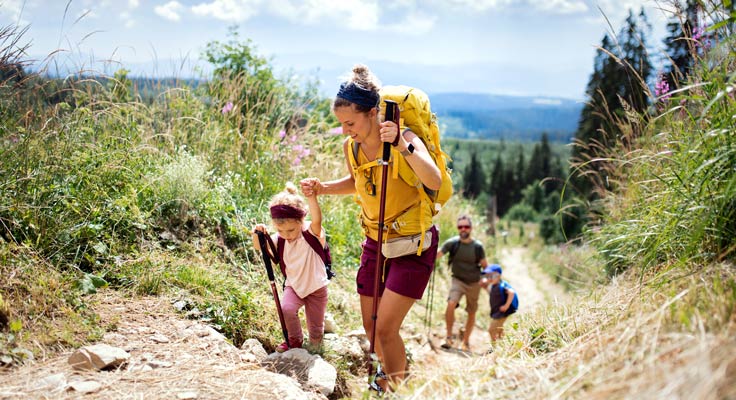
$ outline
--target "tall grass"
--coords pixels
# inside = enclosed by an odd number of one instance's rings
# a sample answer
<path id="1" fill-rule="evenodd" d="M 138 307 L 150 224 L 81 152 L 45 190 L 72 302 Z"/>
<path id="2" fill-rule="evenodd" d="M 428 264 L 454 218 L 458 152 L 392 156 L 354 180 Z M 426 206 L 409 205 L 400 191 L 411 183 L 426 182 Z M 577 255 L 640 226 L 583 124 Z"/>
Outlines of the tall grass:
<path id="1" fill-rule="evenodd" d="M 12 341 L 3 339 L 0 356 L 38 336 L 51 336 L 54 329 L 69 333 L 77 339 L 57 339 L 59 345 L 75 345 L 95 337 L 95 324 L 76 324 L 77 329 L 60 329 L 33 323 L 69 309 L 62 320 L 94 320 L 94 313 L 87 313 L 84 295 L 107 282 L 113 288 L 134 295 L 166 295 L 183 301 L 190 315 L 209 319 L 237 344 L 250 337 L 258 337 L 269 347 L 278 330 L 273 319 L 262 319 L 262 311 L 270 306 L 265 274 L 250 241 L 249 228 L 256 222 L 268 222 L 267 200 L 290 180 L 298 180 L 324 162 L 327 154 L 340 155 L 340 139 L 324 133 L 330 121 L 324 112 L 326 102 L 315 97 L 314 90 L 300 90 L 295 82 L 274 79 L 264 83 L 244 72 L 212 76 L 206 83 L 191 87 L 181 83 L 143 101 L 124 69 L 109 77 L 77 74 L 62 80 L 32 74 L 19 81 L 16 75 L 5 75 L 8 65 L 22 63 L 15 51 L 23 33 L 11 28 L 0 31 L 2 78 L 0 82 L 0 209 L 0 251 L 30 261 L 14 264 L 15 258 L 4 257 L 0 263 L 0 276 L 27 279 L 28 289 L 17 286 L 18 279 L 4 279 L 0 289 L 4 312 L 0 335 L 10 335 L 9 324 L 14 328 Z M 332 211 L 325 214 L 325 224 L 332 239 L 337 272 L 358 259 L 354 244 L 360 233 L 349 199 L 320 200 Z M 50 275 L 56 283 L 47 300 L 38 298 Z M 34 304 L 48 304 L 46 313 L 38 317 Z"/>
<path id="2" fill-rule="evenodd" d="M 646 116 L 628 112 L 623 116 L 608 116 L 621 134 L 616 148 L 596 152 L 597 158 L 592 160 L 607 165 L 603 175 L 616 193 L 601 189 L 603 199 L 598 206 L 602 220 L 601 228 L 590 235 L 592 242 L 604 254 L 608 274 L 613 275 L 632 267 L 640 269 L 680 267 L 690 268 L 708 263 L 734 259 L 736 248 L 736 142 L 733 116 L 736 109 L 734 98 L 736 61 L 733 56 L 736 43 L 726 24 L 711 32 L 711 48 L 705 48 L 705 40 L 697 45 L 693 72 L 679 88 L 658 98 L 651 94 L 652 107 Z M 716 22 L 723 18 L 721 5 L 712 5 L 705 10 Z"/>

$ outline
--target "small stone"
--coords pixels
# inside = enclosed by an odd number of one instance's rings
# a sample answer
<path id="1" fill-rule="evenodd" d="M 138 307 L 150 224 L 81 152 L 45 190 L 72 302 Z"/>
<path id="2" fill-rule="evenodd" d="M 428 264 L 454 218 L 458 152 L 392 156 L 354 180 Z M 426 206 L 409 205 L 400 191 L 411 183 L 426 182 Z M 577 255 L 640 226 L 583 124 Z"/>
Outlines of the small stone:
<path id="1" fill-rule="evenodd" d="M 113 368 L 118 366 L 127 361 L 131 357 L 129 353 L 122 349 L 104 344 L 95 344 L 97 345 L 86 346 L 79 349 L 68 358 L 68 362 L 74 369 L 94 369 L 101 370 L 107 368 Z"/>
<path id="2" fill-rule="evenodd" d="M 177 398 L 182 400 L 193 399 L 197 399 L 199 394 L 195 391 L 187 391 L 185 392 L 181 392 L 177 394 Z"/>
<path id="3" fill-rule="evenodd" d="M 159 368 L 168 368 L 174 365 L 172 364 L 174 363 L 170 362 L 157 360 L 152 360 L 147 363 L 147 365 L 154 369 Z"/>
<path id="4" fill-rule="evenodd" d="M 153 369 L 150 365 L 146 364 L 140 365 L 141 364 L 137 365 L 131 366 L 127 369 L 132 372 L 145 372 L 152 371 Z"/>
<path id="5" fill-rule="evenodd" d="M 53 391 L 61 388 L 65 386 L 67 382 L 66 377 L 64 373 L 57 373 L 43 378 L 35 382 L 30 388 L 32 390 L 44 390 Z"/>
<path id="6" fill-rule="evenodd" d="M 188 303 L 184 300 L 180 300 L 173 303 L 173 307 L 180 312 L 186 309 Z"/>
<path id="7" fill-rule="evenodd" d="M 170 339 L 166 336 L 162 334 L 155 334 L 149 337 L 154 342 L 159 344 L 168 343 L 170 342 Z"/>
<path id="8" fill-rule="evenodd" d="M 325 313 L 324 324 L 324 333 L 336 333 L 337 331 L 337 325 L 335 321 L 333 316 L 329 313 Z"/>
<path id="9" fill-rule="evenodd" d="M 77 392 L 82 393 L 93 393 L 99 390 L 103 386 L 99 382 L 95 381 L 81 381 L 79 382 L 73 382 L 69 384 L 69 388 Z"/>

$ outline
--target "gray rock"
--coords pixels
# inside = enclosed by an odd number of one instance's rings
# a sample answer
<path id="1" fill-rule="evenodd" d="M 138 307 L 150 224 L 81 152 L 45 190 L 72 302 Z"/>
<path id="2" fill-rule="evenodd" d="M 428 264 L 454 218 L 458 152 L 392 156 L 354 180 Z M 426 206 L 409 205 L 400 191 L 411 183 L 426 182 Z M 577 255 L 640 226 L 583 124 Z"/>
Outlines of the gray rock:
<path id="1" fill-rule="evenodd" d="M 265 400 L 299 400 L 325 398 L 317 393 L 305 392 L 296 380 L 288 376 L 265 370 L 256 370 L 249 372 L 247 387 L 243 388 L 242 398 Z"/>
<path id="2" fill-rule="evenodd" d="M 361 340 L 357 337 L 341 337 L 337 336 L 333 337 L 326 336 L 324 343 L 325 347 L 333 352 L 353 361 L 359 361 L 363 359 L 367 353 L 361 346 Z"/>
<path id="3" fill-rule="evenodd" d="M 69 389 L 73 390 L 80 393 L 93 393 L 98 391 L 102 386 L 100 382 L 94 381 L 78 381 L 69 383 Z"/>
<path id="4" fill-rule="evenodd" d="M 29 389 L 32 391 L 37 390 L 41 390 L 54 391 L 62 389 L 67 386 L 67 382 L 66 377 L 64 373 L 59 373 L 47 376 L 37 381 L 30 385 Z"/>
<path id="5" fill-rule="evenodd" d="M 337 325 L 335 321 L 333 316 L 329 313 L 325 313 L 324 326 L 324 332 L 325 334 L 332 333 L 336 333 L 337 331 Z"/>
<path id="6" fill-rule="evenodd" d="M 155 334 L 149 337 L 155 343 L 162 344 L 171 342 L 170 341 L 170 339 L 166 336 L 162 334 Z"/>
<path id="7" fill-rule="evenodd" d="M 262 345 L 257 339 L 252 338 L 247 340 L 241 345 L 241 350 L 248 354 L 252 354 L 257 362 L 263 361 L 268 355 L 266 351 Z"/>
<path id="8" fill-rule="evenodd" d="M 79 349 L 69 357 L 68 362 L 74 369 L 92 369 L 101 370 L 107 368 L 114 368 L 126 362 L 131 357 L 129 353 L 122 349 L 104 344 L 95 344 L 97 345 L 86 346 Z"/>
<path id="9" fill-rule="evenodd" d="M 337 373 L 334 367 L 318 356 L 309 354 L 306 350 L 299 348 L 295 349 L 291 349 L 283 353 L 272 353 L 262 361 L 262 365 L 272 371 L 289 376 L 295 377 L 303 386 L 316 389 L 323 395 L 328 396 L 334 392 L 337 378 Z"/>
<path id="10" fill-rule="evenodd" d="M 364 351 L 364 352 L 368 353 L 370 348 L 370 343 L 367 335 L 362 328 L 347 333 L 344 337 L 351 338 L 356 338 L 360 346 Z"/>

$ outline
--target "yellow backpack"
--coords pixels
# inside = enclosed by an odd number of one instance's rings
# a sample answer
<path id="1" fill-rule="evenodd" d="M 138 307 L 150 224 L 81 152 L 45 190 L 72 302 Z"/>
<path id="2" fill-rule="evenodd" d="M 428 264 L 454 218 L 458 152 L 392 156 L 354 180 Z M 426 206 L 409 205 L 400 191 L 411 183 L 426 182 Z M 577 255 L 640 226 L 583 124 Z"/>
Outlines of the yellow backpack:
<path id="1" fill-rule="evenodd" d="M 425 187 L 396 148 L 392 147 L 391 159 L 397 164 L 399 168 L 393 168 L 393 179 L 401 177 L 408 185 L 416 187 L 423 203 L 429 204 L 433 215 L 437 214 L 452 195 L 453 191 L 451 175 L 452 170 L 448 166 L 449 156 L 442 151 L 440 144 L 440 134 L 436 116 L 431 110 L 428 95 L 419 89 L 406 86 L 384 86 L 379 92 L 381 99 L 380 103 L 381 113 L 385 115 L 386 100 L 392 100 L 397 103 L 400 111 L 400 126 L 408 128 L 422 140 L 440 171 L 442 180 L 440 189 L 435 191 Z M 359 144 L 351 140 L 352 155 L 350 153 L 350 162 L 354 171 L 358 168 L 357 164 Z M 422 231 L 426 231 L 430 225 L 425 221 L 421 221 Z"/>

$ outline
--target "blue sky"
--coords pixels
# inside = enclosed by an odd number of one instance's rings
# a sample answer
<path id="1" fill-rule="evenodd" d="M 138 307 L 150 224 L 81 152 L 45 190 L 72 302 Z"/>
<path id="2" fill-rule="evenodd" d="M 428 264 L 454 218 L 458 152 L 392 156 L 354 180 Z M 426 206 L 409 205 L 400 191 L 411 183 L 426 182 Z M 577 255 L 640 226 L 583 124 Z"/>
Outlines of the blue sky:
<path id="1" fill-rule="evenodd" d="M 368 64 L 385 84 L 407 84 L 421 87 L 428 92 L 470 92 L 561 97 L 581 99 L 591 71 L 595 47 L 609 29 L 602 11 L 617 30 L 631 8 L 645 7 L 655 36 L 648 42 L 654 52 L 661 50 L 666 18 L 658 2 L 651 0 L 448 0 L 136 0 L 0 0 L 0 25 L 18 24 L 29 27 L 24 39 L 32 43 L 28 55 L 38 60 L 57 49 L 63 49 L 52 65 L 67 64 L 73 68 L 109 72 L 123 65 L 137 74 L 188 77 L 196 67 L 207 69 L 199 55 L 209 41 L 227 39 L 228 27 L 236 25 L 242 38 L 251 38 L 259 54 L 270 57 L 280 73 L 320 79 L 324 92 L 330 94 L 353 64 L 360 62 Z"/>

